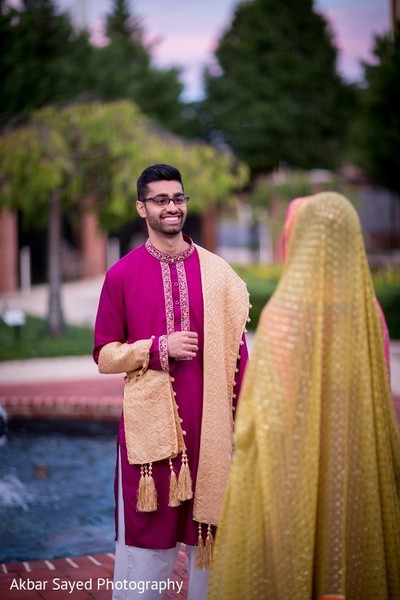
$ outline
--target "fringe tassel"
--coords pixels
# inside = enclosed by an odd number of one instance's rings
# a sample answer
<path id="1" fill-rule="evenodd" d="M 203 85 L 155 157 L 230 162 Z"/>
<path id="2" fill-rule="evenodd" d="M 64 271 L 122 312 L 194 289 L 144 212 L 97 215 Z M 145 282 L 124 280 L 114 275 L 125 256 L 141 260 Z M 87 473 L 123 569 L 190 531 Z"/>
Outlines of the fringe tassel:
<path id="1" fill-rule="evenodd" d="M 187 457 L 186 452 L 182 452 L 182 462 L 179 474 L 178 483 L 178 498 L 182 501 L 189 500 L 193 497 L 192 484 L 192 480 Z"/>
<path id="2" fill-rule="evenodd" d="M 141 476 L 139 481 L 139 485 L 137 501 L 137 510 L 140 512 L 152 512 L 157 510 L 157 493 L 154 480 L 152 474 L 152 464 L 147 465 L 143 465 L 140 467 L 141 471 Z"/>
<path id="3" fill-rule="evenodd" d="M 207 528 L 207 533 L 204 551 L 204 568 L 206 569 L 210 569 L 212 564 L 213 549 L 214 545 L 214 540 L 211 529 L 211 525 L 209 524 Z"/>
<path id="4" fill-rule="evenodd" d="M 147 472 L 147 468 L 145 466 L 141 465 L 140 470 L 141 476 L 140 476 L 138 492 L 137 497 L 137 506 L 136 504 L 137 511 L 142 512 L 144 511 L 146 491 L 145 490 L 146 479 L 145 478 L 145 472 Z"/>
<path id="5" fill-rule="evenodd" d="M 210 569 L 212 564 L 214 541 L 210 523 L 207 527 L 207 532 L 205 544 L 203 543 L 202 532 L 202 527 L 200 523 L 198 525 L 198 541 L 196 554 L 195 559 L 195 568 L 200 569 Z"/>
<path id="6" fill-rule="evenodd" d="M 194 564 L 196 569 L 203 569 L 204 567 L 204 554 L 205 550 L 203 542 L 202 534 L 202 530 L 201 523 L 199 523 L 198 526 L 198 538 L 197 549 L 195 557 L 195 562 Z"/>
<path id="7" fill-rule="evenodd" d="M 147 512 L 152 512 L 157 510 L 157 493 L 154 480 L 152 474 L 152 463 L 149 464 L 147 479 L 147 489 L 146 493 L 147 507 Z"/>
<path id="8" fill-rule="evenodd" d="M 169 492 L 169 501 L 168 506 L 172 507 L 176 507 L 181 504 L 179 499 L 178 486 L 178 480 L 175 472 L 173 466 L 172 460 L 169 458 L 170 473 Z"/>

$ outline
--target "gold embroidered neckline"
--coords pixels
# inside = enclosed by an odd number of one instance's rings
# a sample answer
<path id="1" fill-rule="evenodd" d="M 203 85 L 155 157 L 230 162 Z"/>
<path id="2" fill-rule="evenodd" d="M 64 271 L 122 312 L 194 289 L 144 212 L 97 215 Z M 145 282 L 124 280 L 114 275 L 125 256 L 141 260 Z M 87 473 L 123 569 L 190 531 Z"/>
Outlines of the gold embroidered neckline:
<path id="1" fill-rule="evenodd" d="M 170 255 L 159 250 L 151 243 L 149 239 L 146 242 L 145 246 L 148 252 L 154 257 L 158 260 L 165 263 L 175 263 L 180 262 L 184 260 L 190 256 L 194 251 L 195 247 L 192 241 L 188 236 L 184 236 L 185 241 L 189 243 L 189 248 L 181 252 L 174 255 Z"/>

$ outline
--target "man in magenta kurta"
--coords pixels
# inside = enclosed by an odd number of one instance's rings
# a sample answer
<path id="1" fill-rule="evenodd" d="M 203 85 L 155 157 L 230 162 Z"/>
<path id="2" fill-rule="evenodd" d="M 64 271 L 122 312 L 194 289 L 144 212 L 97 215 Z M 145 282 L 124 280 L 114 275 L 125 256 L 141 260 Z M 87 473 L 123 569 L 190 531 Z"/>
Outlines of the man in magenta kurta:
<path id="1" fill-rule="evenodd" d="M 114 598 L 160 598 L 159 590 L 138 590 L 138 582 L 146 580 L 156 581 L 169 580 L 180 544 L 185 543 L 189 561 L 189 599 L 205 598 L 208 571 L 201 569 L 201 560 L 195 564 L 196 545 L 204 541 L 217 524 L 212 507 L 207 513 L 207 479 L 209 441 L 220 436 L 211 432 L 210 420 L 219 421 L 219 414 L 225 415 L 227 401 L 234 410 L 247 358 L 247 350 L 243 335 L 243 327 L 238 324 L 237 330 L 242 329 L 234 351 L 235 364 L 231 376 L 228 368 L 228 399 L 209 398 L 217 385 L 207 364 L 208 350 L 218 352 L 222 364 L 221 349 L 215 348 L 220 328 L 229 330 L 232 300 L 217 290 L 206 294 L 209 260 L 216 261 L 219 274 L 215 286 L 224 288 L 226 278 L 227 293 L 236 294 L 236 289 L 240 289 L 240 309 L 234 309 L 247 319 L 248 297 L 243 294 L 241 281 L 221 259 L 196 246 L 182 231 L 186 217 L 188 197 L 184 195 L 182 179 L 178 170 L 168 165 L 152 165 L 139 176 L 137 210 L 147 223 L 149 238 L 146 243 L 127 254 L 107 272 L 100 299 L 96 321 L 94 357 L 101 372 L 125 372 L 141 373 L 164 372 L 173 390 L 173 399 L 181 428 L 185 447 L 184 451 L 163 460 L 156 460 L 148 465 L 130 463 L 127 448 L 127 424 L 122 412 L 118 436 L 118 458 L 115 483 L 118 514 Z M 171 470 L 178 475 L 186 459 L 189 466 L 194 496 L 171 506 L 170 493 Z M 142 510 L 138 506 L 138 491 L 142 481 L 149 480 L 149 473 L 156 491 L 156 506 Z M 144 359 L 131 356 L 144 340 L 148 340 Z M 214 311 L 210 319 L 219 324 L 216 331 L 208 323 L 207 314 Z M 204 473 L 197 476 L 201 452 Z M 202 488 L 196 509 L 196 487 Z M 222 348 L 222 353 L 232 351 L 232 342 L 229 348 Z M 224 405 L 216 408 L 218 402 Z"/>

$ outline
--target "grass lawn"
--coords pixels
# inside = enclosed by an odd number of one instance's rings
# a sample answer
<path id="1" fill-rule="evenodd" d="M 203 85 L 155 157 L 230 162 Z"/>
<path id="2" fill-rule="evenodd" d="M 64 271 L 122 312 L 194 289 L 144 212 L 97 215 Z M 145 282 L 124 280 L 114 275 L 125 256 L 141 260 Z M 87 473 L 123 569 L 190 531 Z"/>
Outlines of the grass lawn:
<path id="1" fill-rule="evenodd" d="M 65 336 L 55 337 L 51 337 L 46 331 L 46 324 L 45 320 L 35 317 L 27 315 L 26 324 L 20 328 L 19 332 L 14 331 L 14 328 L 7 326 L 0 318 L 0 361 L 34 358 L 88 355 L 92 354 L 93 340 L 93 330 L 88 327 L 83 327 L 67 325 Z"/>

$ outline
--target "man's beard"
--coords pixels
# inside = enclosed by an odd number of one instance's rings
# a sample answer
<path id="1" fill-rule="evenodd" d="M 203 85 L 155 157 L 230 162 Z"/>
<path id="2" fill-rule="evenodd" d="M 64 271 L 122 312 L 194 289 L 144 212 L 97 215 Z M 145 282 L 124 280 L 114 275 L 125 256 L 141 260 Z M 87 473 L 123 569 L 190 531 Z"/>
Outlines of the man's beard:
<path id="1" fill-rule="evenodd" d="M 186 215 L 182 213 L 179 213 L 175 215 L 167 215 L 170 216 L 177 216 L 180 220 L 175 224 L 169 224 L 161 217 L 156 217 L 147 213 L 147 223 L 150 229 L 154 231 L 168 235 L 174 236 L 181 232 L 186 220 Z"/>

